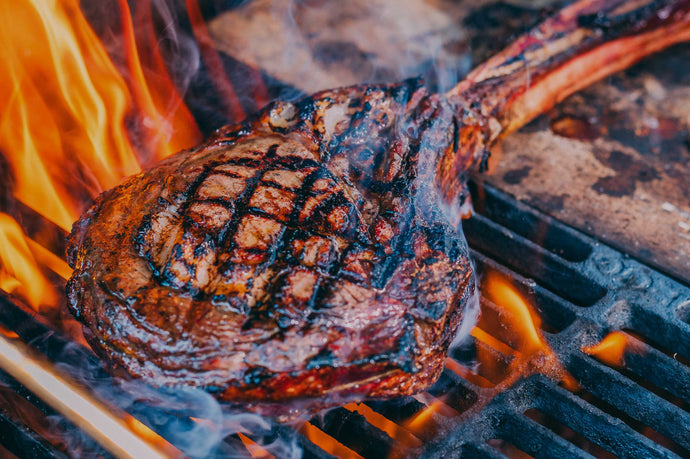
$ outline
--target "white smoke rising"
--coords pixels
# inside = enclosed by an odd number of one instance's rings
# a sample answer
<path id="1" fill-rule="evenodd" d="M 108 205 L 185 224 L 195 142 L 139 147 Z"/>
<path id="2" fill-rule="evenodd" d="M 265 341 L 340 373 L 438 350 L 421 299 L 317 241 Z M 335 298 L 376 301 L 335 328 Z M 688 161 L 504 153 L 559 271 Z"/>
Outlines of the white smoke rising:
<path id="1" fill-rule="evenodd" d="M 472 329 L 477 323 L 480 311 L 480 293 L 475 281 L 472 287 L 472 291 L 465 307 L 464 314 L 455 336 L 455 337 L 449 348 L 449 353 L 458 348 L 463 347 L 466 345 L 470 338 L 470 333 Z M 472 261 L 473 271 L 475 273 L 477 272 Z"/>
<path id="2" fill-rule="evenodd" d="M 139 380 L 129 380 L 111 376 L 102 369 L 100 361 L 88 357 L 88 352 L 80 345 L 70 341 L 57 358 L 55 368 L 90 390 L 102 401 L 132 415 L 145 424 L 190 458 L 224 457 L 248 457 L 247 451 L 225 442 L 228 436 L 238 433 L 246 434 L 263 449 L 280 458 L 298 458 L 302 456 L 302 449 L 297 442 L 296 434 L 288 429 L 279 435 L 275 432 L 276 423 L 266 417 L 222 404 L 206 391 L 183 386 L 157 389 Z M 83 431 L 67 422 L 59 415 L 47 417 L 48 423 L 62 430 L 61 440 L 66 450 L 76 457 L 87 457 L 94 450 L 94 442 Z"/>
<path id="3" fill-rule="evenodd" d="M 242 62 L 253 62 L 272 76 L 308 94 L 324 89 L 364 83 L 394 82 L 423 74 L 429 86 L 440 92 L 450 88 L 470 70 L 469 48 L 463 28 L 458 26 L 457 8 L 448 10 L 425 0 L 353 0 L 345 2 L 334 0 L 255 0 L 239 8 L 227 11 L 209 23 L 209 29 L 217 47 L 224 52 Z"/>
<path id="4" fill-rule="evenodd" d="M 179 14 L 185 11 L 184 0 L 178 0 L 174 2 L 167 0 L 152 0 L 152 8 L 154 17 L 158 17 L 163 25 L 157 35 L 158 43 L 165 51 L 165 62 L 172 75 L 179 93 L 183 97 L 192 80 L 200 69 L 200 53 L 195 39 L 189 32 L 185 31 L 179 26 L 180 22 Z"/>

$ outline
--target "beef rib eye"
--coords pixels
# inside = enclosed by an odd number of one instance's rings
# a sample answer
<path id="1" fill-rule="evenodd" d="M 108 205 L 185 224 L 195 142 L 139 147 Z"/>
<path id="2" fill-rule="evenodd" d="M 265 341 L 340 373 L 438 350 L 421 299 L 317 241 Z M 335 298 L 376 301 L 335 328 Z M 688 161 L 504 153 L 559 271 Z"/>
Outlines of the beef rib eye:
<path id="1" fill-rule="evenodd" d="M 448 94 L 429 94 L 418 80 L 389 85 L 349 87 L 321 92 L 293 103 L 274 102 L 243 123 L 222 128 L 201 146 L 179 153 L 101 195 L 75 225 L 69 240 L 69 263 L 76 270 L 67 287 L 70 311 L 82 322 L 91 345 L 112 367 L 160 386 L 185 385 L 205 388 L 224 401 L 272 402 L 329 395 L 331 401 L 411 394 L 430 386 L 439 375 L 474 285 L 467 247 L 449 212 L 465 205 L 464 174 L 472 164 L 481 163 L 494 139 L 515 129 L 576 90 L 673 43 L 690 38 L 690 0 L 631 2 L 619 0 L 582 0 L 566 8 L 477 69 Z"/>

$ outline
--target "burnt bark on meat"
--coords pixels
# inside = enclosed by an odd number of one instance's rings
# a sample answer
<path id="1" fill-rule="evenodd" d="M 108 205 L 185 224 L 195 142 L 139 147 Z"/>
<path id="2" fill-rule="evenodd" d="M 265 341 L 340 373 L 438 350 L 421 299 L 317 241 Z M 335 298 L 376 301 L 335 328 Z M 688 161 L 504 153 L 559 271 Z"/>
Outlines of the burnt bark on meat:
<path id="1" fill-rule="evenodd" d="M 449 212 L 464 205 L 464 172 L 487 158 L 489 145 L 579 88 L 672 43 L 690 38 L 690 1 L 629 2 L 605 0 L 585 0 L 570 6 L 479 68 L 447 95 L 429 94 L 417 79 L 393 85 L 358 86 L 321 92 L 294 103 L 274 102 L 244 123 L 224 127 L 203 145 L 177 154 L 107 192 L 75 223 L 69 242 L 69 263 L 76 270 L 67 288 L 71 312 L 84 323 L 88 340 L 113 368 L 162 386 L 183 385 L 202 387 L 227 401 L 266 402 L 330 395 L 330 401 L 411 394 L 428 387 L 439 375 L 474 284 L 467 248 Z"/>

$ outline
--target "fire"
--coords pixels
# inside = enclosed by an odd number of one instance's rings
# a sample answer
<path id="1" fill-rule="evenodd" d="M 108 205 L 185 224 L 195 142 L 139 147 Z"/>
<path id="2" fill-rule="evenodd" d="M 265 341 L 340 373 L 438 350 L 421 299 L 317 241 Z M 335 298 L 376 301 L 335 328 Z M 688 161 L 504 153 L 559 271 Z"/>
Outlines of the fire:
<path id="1" fill-rule="evenodd" d="M 252 458 L 256 458 L 271 459 L 276 458 L 258 444 L 243 434 L 241 433 L 237 433 L 240 439 L 247 449 Z"/>
<path id="2" fill-rule="evenodd" d="M 4 45 L 0 51 L 0 96 L 5 112 L 0 128 L 0 149 L 6 156 L 12 167 L 16 181 L 15 194 L 19 199 L 68 231 L 81 209 L 80 196 L 75 193 L 75 181 L 83 180 L 91 194 L 114 185 L 124 176 L 138 172 L 140 168 L 128 139 L 124 121 L 130 101 L 125 83 L 119 75 L 97 37 L 79 11 L 77 1 L 52 1 L 14 2 L 5 0 L 5 10 L 14 12 L 0 17 L 0 36 Z"/>
<path id="3" fill-rule="evenodd" d="M 15 220 L 7 214 L 0 213 L 0 288 L 7 292 L 17 294 L 27 300 L 30 305 L 36 309 L 43 304 L 52 304 L 55 298 L 55 292 L 50 283 L 37 266 L 36 260 L 29 246 L 29 241 Z"/>
<path id="4" fill-rule="evenodd" d="M 149 0 L 138 2 L 135 14 L 137 27 L 135 31 L 129 5 L 126 0 L 119 0 L 128 70 L 132 81 L 129 84 L 135 103 L 148 134 L 144 140 L 147 146 L 144 151 L 153 151 L 156 159 L 162 159 L 176 152 L 194 145 L 200 140 L 201 135 L 191 114 L 183 102 L 167 72 L 166 67 L 157 45 L 158 38 L 153 27 L 151 4 Z M 147 73 L 144 69 L 150 69 Z"/>
<path id="5" fill-rule="evenodd" d="M 539 352 L 551 352 L 549 347 L 538 330 L 541 324 L 541 318 L 534 312 L 525 299 L 523 299 L 513 286 L 503 279 L 496 276 L 489 276 L 486 283 L 487 297 L 500 307 L 508 323 L 503 325 L 508 325 L 513 332 L 514 341 L 513 348 L 521 354 L 526 356 L 533 355 Z"/>
<path id="6" fill-rule="evenodd" d="M 0 17 L 0 34 L 3 44 L 0 54 L 0 98 L 4 111 L 0 129 L 0 149 L 9 161 L 14 175 L 16 197 L 67 231 L 88 200 L 101 191 L 115 185 L 123 178 L 140 171 L 140 160 L 149 158 L 151 149 L 155 158 L 162 158 L 177 150 L 195 143 L 199 138 L 198 129 L 165 71 L 158 52 L 148 52 L 147 57 L 155 67 L 155 77 L 146 78 L 135 41 L 130 12 L 126 1 L 120 1 L 123 37 L 127 55 L 128 80 L 123 78 L 80 10 L 77 0 L 28 1 L 19 3 L 4 0 L 5 10 L 13 12 Z M 146 127 L 147 138 L 135 138 L 138 149 L 134 148 L 127 125 L 139 121 Z M 156 50 L 155 37 L 145 47 Z"/>
<path id="7" fill-rule="evenodd" d="M 407 430 L 399 426 L 395 423 L 389 420 L 366 405 L 361 403 L 352 403 L 344 406 L 344 408 L 361 415 L 366 419 L 368 423 L 387 433 L 391 438 L 409 447 L 416 447 L 421 446 L 421 441 Z"/>
<path id="8" fill-rule="evenodd" d="M 614 331 L 609 334 L 599 343 L 595 345 L 583 347 L 582 351 L 589 355 L 596 357 L 599 360 L 611 366 L 620 367 L 624 366 L 625 352 L 632 350 L 632 343 L 627 334 L 620 331 Z"/>
<path id="9" fill-rule="evenodd" d="M 139 2 L 134 18 L 126 0 L 120 0 L 121 32 L 125 55 L 119 69 L 80 10 L 79 0 L 61 0 L 13 2 L 9 0 L 0 0 L 6 11 L 13 11 L 0 17 L 0 98 L 3 108 L 3 116 L 0 122 L 0 152 L 10 166 L 14 196 L 67 232 L 89 201 L 100 192 L 117 184 L 125 177 L 140 171 L 142 166 L 199 142 L 200 133 L 167 72 L 159 50 L 153 24 L 150 1 Z M 56 303 L 54 292 L 38 266 L 44 266 L 66 279 L 72 272 L 61 258 L 25 236 L 13 219 L 4 213 L 0 219 L 0 289 L 20 294 L 34 307 Z"/>
<path id="10" fill-rule="evenodd" d="M 480 320 L 479 324 L 471 331 L 471 336 L 504 355 L 512 358 L 507 368 L 501 369 L 494 354 L 478 349 L 477 357 L 484 371 L 490 379 L 501 382 L 495 386 L 497 391 L 512 384 L 521 378 L 535 372 L 539 372 L 561 380 L 569 388 L 573 389 L 577 387 L 577 383 L 563 368 L 557 356 L 547 343 L 540 331 L 541 319 L 528 302 L 508 281 L 494 274 L 488 274 L 484 280 L 484 291 L 487 297 L 498 309 L 499 318 L 495 320 Z"/>
<path id="11" fill-rule="evenodd" d="M 440 400 L 436 400 L 422 410 L 409 420 L 406 423 L 406 427 L 413 432 L 423 432 L 428 428 L 432 421 L 434 414 L 440 412 L 444 408 L 444 404 Z"/>
<path id="12" fill-rule="evenodd" d="M 299 429 L 302 434 L 310 441 L 318 446 L 327 453 L 340 458 L 355 459 L 362 459 L 362 456 L 358 454 L 354 451 L 348 448 L 329 435 L 312 424 L 308 422 L 304 422 Z"/>
<path id="13" fill-rule="evenodd" d="M 120 413 L 98 401 L 89 393 L 70 379 L 63 376 L 51 365 L 36 358 L 24 343 L 0 336 L 0 366 L 25 387 L 88 434 L 115 457 L 135 457 L 158 458 L 182 457 L 181 452 L 139 421 L 127 414 Z"/>

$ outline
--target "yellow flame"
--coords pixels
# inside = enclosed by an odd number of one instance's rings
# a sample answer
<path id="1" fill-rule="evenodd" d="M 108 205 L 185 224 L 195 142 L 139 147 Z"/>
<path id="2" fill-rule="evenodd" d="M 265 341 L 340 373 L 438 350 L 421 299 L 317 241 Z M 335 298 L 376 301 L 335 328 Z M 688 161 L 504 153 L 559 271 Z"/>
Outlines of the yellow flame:
<path id="1" fill-rule="evenodd" d="M 325 452 L 340 458 L 349 459 L 361 459 L 363 457 L 339 442 L 335 439 L 312 424 L 308 422 L 304 422 L 299 430 L 305 437 L 325 451 Z"/>
<path id="2" fill-rule="evenodd" d="M 497 276 L 490 277 L 487 282 L 487 288 L 488 296 L 505 312 L 504 317 L 510 321 L 508 325 L 518 339 L 517 349 L 516 350 L 525 355 L 531 355 L 537 352 L 542 351 L 549 350 L 549 346 L 545 341 L 538 329 L 541 323 L 539 316 L 533 312 L 530 306 L 527 302 L 517 291 L 512 285 L 505 280 Z"/>
<path id="3" fill-rule="evenodd" d="M 40 305 L 53 303 L 55 299 L 55 293 L 50 283 L 39 269 L 29 246 L 28 239 L 16 221 L 9 215 L 0 212 L 0 288 L 6 292 L 18 294 L 27 300 L 30 305 L 38 310 Z"/>
<path id="4" fill-rule="evenodd" d="M 78 0 L 0 0 L 3 11 L 12 13 L 0 15 L 0 100 L 4 112 L 0 122 L 0 152 L 10 166 L 10 171 L 4 171 L 3 178 L 12 178 L 14 196 L 67 232 L 86 205 L 98 193 L 117 184 L 125 177 L 140 171 L 139 158 L 161 158 L 197 142 L 200 135 L 195 123 L 166 71 L 154 32 L 150 1 L 141 1 L 137 11 L 149 25 L 140 29 L 150 32 L 141 43 L 136 41 L 130 10 L 125 0 L 119 0 L 128 79 L 123 78 L 81 11 Z M 70 277 L 71 270 L 61 258 L 23 236 L 19 226 L 7 216 L 3 216 L 0 238 L 2 243 L 0 288 L 20 294 L 33 306 L 55 304 L 56 297 L 37 265 L 46 266 L 64 278 Z M 136 152 L 128 128 L 133 122 L 140 123 L 136 135 Z"/>
<path id="5" fill-rule="evenodd" d="M 482 321 L 471 332 L 472 336 L 501 353 L 513 358 L 507 368 L 500 365 L 493 353 L 478 350 L 477 357 L 487 378 L 497 382 L 496 390 L 501 390 L 527 375 L 536 372 L 540 372 L 561 380 L 567 388 L 574 390 L 579 386 L 574 378 L 565 371 L 557 356 L 547 343 L 540 331 L 541 320 L 529 303 L 510 282 L 495 274 L 488 274 L 484 280 L 484 290 L 487 296 L 499 310 L 498 323 Z M 504 337 L 499 339 L 494 333 Z"/>
<path id="6" fill-rule="evenodd" d="M 4 112 L 0 129 L 0 148 L 11 164 L 16 180 L 15 193 L 18 198 L 63 228 L 69 230 L 82 205 L 72 192 L 79 180 L 87 182 L 87 190 L 93 193 L 114 185 L 123 177 L 140 170 L 123 123 L 129 104 L 127 88 L 98 39 L 80 12 L 77 0 L 38 0 L 22 2 L 0 0 L 3 10 L 13 13 L 0 15 L 0 97 Z M 81 177 L 74 175 L 77 170 L 81 171 Z"/>
<path id="7" fill-rule="evenodd" d="M 622 366 L 624 362 L 625 353 L 629 343 L 628 335 L 620 331 L 614 331 L 606 336 L 601 342 L 595 345 L 583 347 L 582 351 L 589 355 L 593 356 L 605 363 L 612 366 Z"/>
<path id="8" fill-rule="evenodd" d="M 155 37 L 140 46 L 154 50 L 146 54 L 155 70 L 146 79 L 135 40 L 127 1 L 119 1 L 129 79 L 123 78 L 80 10 L 78 0 L 30 0 L 26 1 L 0 0 L 0 7 L 13 13 L 0 15 L 0 102 L 3 108 L 3 116 L 0 122 L 0 150 L 9 161 L 14 176 L 16 197 L 64 229 L 69 230 L 86 203 L 99 192 L 117 184 L 122 178 L 140 171 L 138 157 L 149 158 L 150 149 L 158 159 L 198 142 L 200 136 L 193 119 L 183 104 L 162 64 Z M 126 125 L 133 120 L 143 127 L 136 140 L 141 150 L 134 151 Z M 146 3 L 139 10 L 144 11 L 150 6 Z"/>

